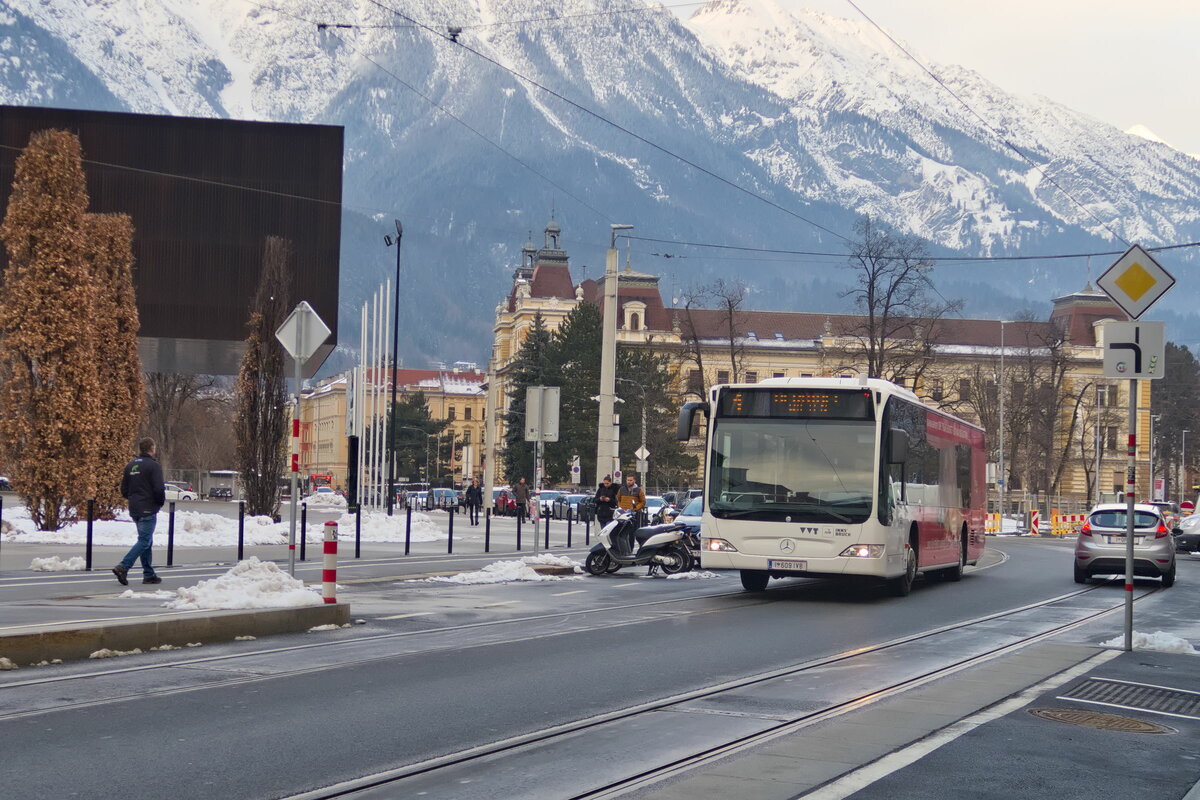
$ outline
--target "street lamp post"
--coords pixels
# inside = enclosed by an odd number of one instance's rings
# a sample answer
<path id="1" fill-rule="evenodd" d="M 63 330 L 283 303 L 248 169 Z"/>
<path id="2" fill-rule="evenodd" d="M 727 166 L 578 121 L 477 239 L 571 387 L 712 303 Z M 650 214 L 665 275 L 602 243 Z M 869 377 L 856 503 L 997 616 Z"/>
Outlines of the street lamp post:
<path id="1" fill-rule="evenodd" d="M 606 255 L 602 336 L 601 371 L 599 393 L 597 460 L 597 479 L 612 471 L 617 454 L 613 452 L 612 429 L 614 418 L 614 409 L 618 286 L 618 254 L 615 242 L 618 230 L 631 230 L 633 225 L 611 224 L 610 246 Z"/>
<path id="2" fill-rule="evenodd" d="M 393 312 L 392 362 L 391 367 L 391 395 L 388 415 L 389 423 L 389 440 L 387 446 L 388 462 L 387 477 L 388 493 L 386 509 L 389 516 L 393 515 L 395 488 L 394 490 L 395 468 L 395 409 L 397 398 L 398 333 L 400 282 L 400 257 L 402 233 L 402 225 L 399 219 L 394 220 L 396 232 L 396 267 Z M 390 239 L 384 237 L 390 247 Z"/>
<path id="3" fill-rule="evenodd" d="M 1004 406 L 1004 366 L 1005 344 L 1004 337 L 1006 321 L 1000 320 L 1000 367 L 998 393 L 999 405 L 999 489 L 1001 533 L 1004 529 L 1006 485 L 1004 450 L 1005 427 Z"/>
<path id="4" fill-rule="evenodd" d="M 1155 429 L 1155 423 L 1161 419 L 1161 415 L 1150 415 L 1150 431 L 1148 451 L 1149 455 L 1149 472 L 1150 494 L 1152 501 L 1160 501 L 1166 499 L 1157 495 L 1155 480 L 1155 456 L 1156 452 Z"/>

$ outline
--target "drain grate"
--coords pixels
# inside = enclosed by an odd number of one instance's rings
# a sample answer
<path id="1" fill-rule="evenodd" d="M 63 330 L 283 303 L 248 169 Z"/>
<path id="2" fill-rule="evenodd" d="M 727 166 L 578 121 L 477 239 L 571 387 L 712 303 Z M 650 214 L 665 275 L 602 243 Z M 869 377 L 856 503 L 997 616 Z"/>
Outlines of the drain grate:
<path id="1" fill-rule="evenodd" d="M 1162 734 L 1177 733 L 1174 729 L 1164 726 L 1132 718 L 1083 709 L 1065 708 L 1029 708 L 1029 713 L 1039 718 L 1100 730 L 1129 733 L 1152 734 Z"/>
<path id="2" fill-rule="evenodd" d="M 1187 718 L 1200 719 L 1200 693 L 1157 686 L 1109 679 L 1091 678 L 1083 681 L 1057 699 L 1073 700 Z"/>

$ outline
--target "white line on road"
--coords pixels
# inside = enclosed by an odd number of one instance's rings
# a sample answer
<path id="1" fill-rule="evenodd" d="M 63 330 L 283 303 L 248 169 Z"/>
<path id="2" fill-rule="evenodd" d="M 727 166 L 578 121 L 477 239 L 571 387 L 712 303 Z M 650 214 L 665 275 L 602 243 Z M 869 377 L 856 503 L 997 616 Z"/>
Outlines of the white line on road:
<path id="1" fill-rule="evenodd" d="M 582 593 L 586 593 L 587 590 L 576 590 L 570 591 L 551 594 L 553 595 L 558 597 L 576 594 Z"/>
<path id="2" fill-rule="evenodd" d="M 416 612 L 412 613 L 394 615 L 378 617 L 379 620 L 389 620 L 425 616 L 433 614 L 436 612 Z"/>
<path id="3" fill-rule="evenodd" d="M 493 608 L 515 604 L 519 601 L 503 601 L 479 606 L 476 607 L 481 609 L 486 608 Z"/>

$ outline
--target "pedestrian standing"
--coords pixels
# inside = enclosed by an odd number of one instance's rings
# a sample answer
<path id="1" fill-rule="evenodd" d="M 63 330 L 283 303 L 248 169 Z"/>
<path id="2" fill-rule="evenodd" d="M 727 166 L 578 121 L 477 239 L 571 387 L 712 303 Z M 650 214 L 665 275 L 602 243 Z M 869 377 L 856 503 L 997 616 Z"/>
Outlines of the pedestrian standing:
<path id="1" fill-rule="evenodd" d="M 127 500 L 130 515 L 136 525 L 137 541 L 121 561 L 112 571 L 121 585 L 128 585 L 127 574 L 140 557 L 143 570 L 143 584 L 158 584 L 163 582 L 156 574 L 152 565 L 152 540 L 158 513 L 165 502 L 165 490 L 162 469 L 155 458 L 156 446 L 153 439 L 144 438 L 139 441 L 139 455 L 130 461 L 124 469 L 120 490 L 123 497 Z"/>
<path id="2" fill-rule="evenodd" d="M 616 506 L 616 497 L 617 487 L 612 484 L 611 476 L 605 475 L 601 484 L 598 488 L 595 497 L 596 518 L 601 528 L 611 522 Z"/>
<path id="3" fill-rule="evenodd" d="M 529 512 L 530 494 L 530 488 L 526 481 L 526 478 L 522 475 L 513 489 L 513 497 L 516 504 L 516 510 L 519 522 L 524 523 Z"/>
<path id="4" fill-rule="evenodd" d="M 634 512 L 637 526 L 641 527 L 643 523 L 643 510 L 646 505 L 646 496 L 644 491 L 636 482 L 634 475 L 628 474 L 625 478 L 625 482 L 617 492 L 617 505 L 624 510 Z"/>
<path id="5" fill-rule="evenodd" d="M 478 478 L 473 478 L 471 486 L 466 489 L 465 494 L 465 501 L 468 509 L 470 524 L 476 527 L 479 523 L 480 510 L 483 504 L 483 493 Z"/>

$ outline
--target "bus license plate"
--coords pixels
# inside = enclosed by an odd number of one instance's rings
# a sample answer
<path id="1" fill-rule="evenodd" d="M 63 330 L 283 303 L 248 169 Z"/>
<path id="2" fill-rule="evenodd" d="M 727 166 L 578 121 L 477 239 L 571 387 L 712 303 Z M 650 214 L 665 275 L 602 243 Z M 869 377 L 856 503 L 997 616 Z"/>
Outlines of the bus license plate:
<path id="1" fill-rule="evenodd" d="M 807 562 L 794 560 L 768 560 L 768 568 L 772 569 L 798 571 L 807 571 Z"/>

